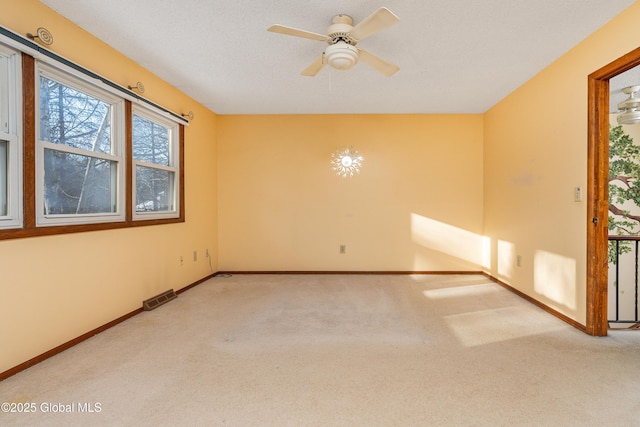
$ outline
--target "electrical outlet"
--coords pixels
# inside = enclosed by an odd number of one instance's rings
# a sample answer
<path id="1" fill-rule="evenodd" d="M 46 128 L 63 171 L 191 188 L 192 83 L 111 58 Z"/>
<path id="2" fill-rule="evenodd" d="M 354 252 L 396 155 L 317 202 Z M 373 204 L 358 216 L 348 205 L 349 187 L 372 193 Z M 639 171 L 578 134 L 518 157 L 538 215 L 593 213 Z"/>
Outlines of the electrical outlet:
<path id="1" fill-rule="evenodd" d="M 583 199 L 583 193 L 582 188 L 578 186 L 574 188 L 574 201 L 577 202 L 581 202 Z"/>
<path id="2" fill-rule="evenodd" d="M 194 262 L 197 261 L 197 251 L 193 251 L 193 260 Z"/>
<path id="3" fill-rule="evenodd" d="M 343 245 L 340 245 L 339 249 L 339 253 L 341 254 L 345 254 L 346 252 L 346 245 L 342 244 Z"/>

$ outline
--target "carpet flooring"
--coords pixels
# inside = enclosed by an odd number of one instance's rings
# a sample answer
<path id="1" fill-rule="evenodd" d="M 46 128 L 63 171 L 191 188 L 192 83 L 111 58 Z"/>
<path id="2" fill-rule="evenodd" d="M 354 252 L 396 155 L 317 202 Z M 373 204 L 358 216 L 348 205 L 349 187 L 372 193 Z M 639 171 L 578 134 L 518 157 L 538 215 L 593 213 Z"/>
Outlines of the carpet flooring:
<path id="1" fill-rule="evenodd" d="M 58 355 L 0 382 L 0 402 L 8 402 L 0 413 L 0 425 L 19 426 L 538 426 L 640 426 L 640 332 L 614 331 L 607 337 L 591 338 L 480 275 L 273 275 L 237 275 L 210 279 L 155 310 L 142 313 Z M 7 408 L 23 412 L 5 412 Z"/>

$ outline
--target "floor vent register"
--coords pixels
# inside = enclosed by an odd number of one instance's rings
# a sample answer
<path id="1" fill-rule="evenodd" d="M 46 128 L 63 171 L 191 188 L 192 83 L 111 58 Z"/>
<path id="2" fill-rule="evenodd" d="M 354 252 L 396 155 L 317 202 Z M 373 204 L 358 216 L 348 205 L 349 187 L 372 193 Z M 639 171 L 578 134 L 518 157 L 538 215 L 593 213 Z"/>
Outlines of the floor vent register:
<path id="1" fill-rule="evenodd" d="M 177 296 L 173 289 L 169 290 L 164 292 L 160 294 L 148 299 L 143 302 L 143 309 L 146 311 L 152 310 L 178 297 Z"/>

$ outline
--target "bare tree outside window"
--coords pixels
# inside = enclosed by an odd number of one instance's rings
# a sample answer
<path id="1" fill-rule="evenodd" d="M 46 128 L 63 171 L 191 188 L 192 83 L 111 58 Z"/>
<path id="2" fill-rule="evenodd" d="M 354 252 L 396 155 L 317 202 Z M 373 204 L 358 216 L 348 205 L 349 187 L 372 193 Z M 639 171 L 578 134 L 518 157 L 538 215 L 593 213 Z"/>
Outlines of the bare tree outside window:
<path id="1" fill-rule="evenodd" d="M 5 45 L 0 40 L 0 239 L 17 238 L 95 230 L 184 222 L 183 167 L 182 157 L 185 121 L 177 114 L 143 98 L 133 101 L 116 85 L 79 65 L 63 60 L 58 63 L 54 54 L 45 61 Z"/>
<path id="2" fill-rule="evenodd" d="M 111 135 L 111 105 L 86 93 L 43 76 L 40 79 L 40 140 L 55 145 L 44 150 L 44 215 L 67 214 L 90 214 L 115 212 L 117 208 L 117 162 L 107 160 L 100 156 L 94 156 L 90 153 L 112 154 Z"/>
<path id="3" fill-rule="evenodd" d="M 136 212 L 163 212 L 175 210 L 175 171 L 173 171 L 172 144 L 171 135 L 172 129 L 140 116 L 133 114 L 133 158 L 136 162 L 136 195 L 135 206 Z"/>

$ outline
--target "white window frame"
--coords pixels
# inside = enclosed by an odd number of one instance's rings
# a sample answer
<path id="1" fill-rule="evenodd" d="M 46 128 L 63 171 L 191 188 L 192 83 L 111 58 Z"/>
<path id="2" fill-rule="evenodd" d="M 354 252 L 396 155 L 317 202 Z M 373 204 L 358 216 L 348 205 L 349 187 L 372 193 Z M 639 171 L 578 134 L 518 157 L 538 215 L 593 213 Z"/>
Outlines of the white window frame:
<path id="1" fill-rule="evenodd" d="M 22 80 L 21 53 L 0 43 L 0 140 L 6 143 L 7 147 L 6 154 L 0 160 L 6 167 L 5 171 L 0 170 L 0 191 L 4 192 L 6 187 L 6 194 L 1 194 L 0 201 L 6 198 L 7 206 L 6 215 L 0 215 L 0 229 L 21 228 L 23 223 L 22 194 L 22 139 Z"/>
<path id="2" fill-rule="evenodd" d="M 37 61 L 35 85 L 36 99 L 35 125 L 36 131 L 36 225 L 42 226 L 84 224 L 108 222 L 121 222 L 126 220 L 126 165 L 124 121 L 125 117 L 124 99 L 109 92 L 92 83 L 90 79 L 81 75 L 67 73 L 53 66 Z M 113 190 L 116 195 L 116 211 L 107 213 L 83 214 L 63 214 L 45 215 L 44 210 L 44 153 L 45 149 L 97 158 L 117 163 L 116 182 Z M 40 80 L 41 76 L 90 95 L 102 101 L 111 105 L 111 121 L 110 125 L 112 152 L 108 153 L 93 152 L 44 141 L 40 137 Z"/>
<path id="3" fill-rule="evenodd" d="M 168 118 L 148 108 L 138 105 L 132 105 L 132 126 L 133 124 L 133 116 L 138 116 L 160 125 L 169 129 L 169 166 L 150 163 L 136 160 L 133 155 L 135 141 L 132 140 L 131 148 L 132 154 L 132 220 L 143 220 L 177 218 L 180 216 L 180 157 L 179 144 L 180 140 L 179 123 Z M 137 192 L 137 184 L 136 180 L 137 172 L 137 166 L 140 166 L 174 173 L 173 192 L 173 209 L 167 211 L 137 212 L 136 208 Z"/>

